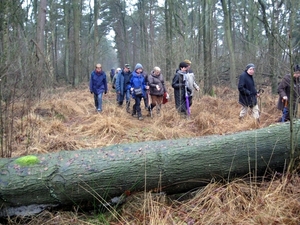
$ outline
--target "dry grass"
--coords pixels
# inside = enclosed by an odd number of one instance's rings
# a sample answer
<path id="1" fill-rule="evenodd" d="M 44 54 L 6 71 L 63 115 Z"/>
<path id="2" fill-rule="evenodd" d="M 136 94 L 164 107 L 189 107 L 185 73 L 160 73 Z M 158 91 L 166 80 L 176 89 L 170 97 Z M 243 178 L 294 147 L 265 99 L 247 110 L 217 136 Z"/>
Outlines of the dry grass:
<path id="1" fill-rule="evenodd" d="M 65 91 L 65 88 L 57 89 L 54 94 L 44 94 L 42 101 L 38 102 L 27 115 L 15 118 L 16 124 L 14 131 L 13 156 L 18 156 L 39 153 L 47 153 L 65 150 L 87 149 L 121 143 L 130 143 L 151 140 L 158 140 L 219 134 L 221 135 L 268 126 L 275 123 L 281 113 L 276 109 L 277 96 L 271 95 L 269 89 L 265 91 L 259 102 L 262 108 L 261 117 L 261 123 L 257 124 L 250 116 L 240 123 L 238 117 L 240 106 L 237 102 L 238 97 L 237 91 L 226 88 L 216 88 L 216 97 L 202 96 L 199 92 L 194 96 L 190 119 L 181 118 L 176 112 L 173 97 L 173 89 L 169 90 L 171 97 L 169 102 L 164 105 L 160 117 L 154 109 L 154 118 L 146 117 L 146 111 L 143 106 L 144 121 L 139 121 L 126 112 L 125 107 L 116 107 L 116 94 L 111 92 L 104 96 L 103 103 L 103 113 L 99 114 L 95 112 L 93 98 L 86 86 L 75 90 Z M 119 212 L 118 220 L 113 215 L 117 215 L 116 211 L 112 210 L 106 214 L 84 212 L 74 209 L 67 212 L 60 211 L 56 212 L 45 211 L 39 215 L 31 218 L 13 218 L 9 220 L 9 224 L 121 224 L 181 224 L 185 225 L 200 224 L 299 224 L 300 218 L 300 184 L 298 175 L 289 180 L 284 177 L 262 182 L 256 185 L 240 180 L 228 184 L 210 183 L 204 188 L 188 194 L 189 198 L 182 200 L 184 196 L 179 196 L 171 199 L 163 194 L 139 193 L 129 196 Z"/>
<path id="2" fill-rule="evenodd" d="M 172 90 L 169 90 L 171 95 L 171 99 L 168 103 L 164 105 L 160 116 L 156 115 L 156 110 L 154 110 L 154 118 L 145 117 L 147 113 L 143 106 L 144 121 L 138 121 L 125 111 L 125 106 L 121 107 L 116 107 L 115 93 L 109 93 L 104 96 L 103 102 L 104 111 L 100 114 L 96 113 L 94 108 L 93 97 L 89 92 L 87 88 L 83 88 L 76 90 L 67 91 L 64 88 L 56 90 L 55 94 L 49 94 L 44 96 L 42 101 L 38 102 L 27 115 L 15 119 L 14 135 L 13 156 L 17 156 L 35 153 L 46 153 L 64 150 L 73 150 L 100 147 L 120 143 L 130 143 L 140 141 L 169 139 L 183 137 L 189 137 L 216 134 L 226 134 L 268 126 L 273 123 L 280 116 L 280 112 L 275 108 L 276 102 L 276 96 L 271 96 L 266 93 L 262 98 L 262 104 L 261 122 L 258 126 L 250 116 L 245 119 L 243 123 L 239 122 L 238 117 L 240 106 L 237 102 L 237 92 L 227 88 L 220 88 L 216 89 L 216 97 L 202 96 L 198 93 L 194 97 L 191 109 L 192 113 L 190 119 L 185 119 L 176 113 L 174 101 L 172 98 Z"/>

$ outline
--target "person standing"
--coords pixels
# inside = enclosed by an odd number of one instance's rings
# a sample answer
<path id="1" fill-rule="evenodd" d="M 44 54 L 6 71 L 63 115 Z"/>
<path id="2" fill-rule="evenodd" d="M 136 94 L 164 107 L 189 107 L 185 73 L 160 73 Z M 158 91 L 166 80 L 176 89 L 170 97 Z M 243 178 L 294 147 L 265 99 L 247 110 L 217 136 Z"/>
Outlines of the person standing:
<path id="1" fill-rule="evenodd" d="M 159 116 L 164 93 L 167 93 L 164 82 L 164 78 L 162 74 L 161 73 L 161 69 L 158 67 L 154 67 L 153 72 L 152 70 L 150 74 L 148 77 L 148 83 L 150 91 L 151 100 L 151 104 L 148 107 L 148 111 L 149 111 L 147 116 L 152 116 L 152 110 L 156 105 L 157 107 L 157 113 Z"/>
<path id="2" fill-rule="evenodd" d="M 103 93 L 106 94 L 108 90 L 107 85 L 107 79 L 106 74 L 103 70 L 102 72 L 102 68 L 101 64 L 96 64 L 95 69 L 91 74 L 90 80 L 90 84 L 89 86 L 91 94 L 94 94 L 94 101 L 96 109 L 99 113 L 102 112 L 102 101 Z"/>
<path id="3" fill-rule="evenodd" d="M 110 77 L 112 83 L 113 79 L 113 78 L 115 74 L 115 71 L 113 67 L 110 72 Z"/>
<path id="4" fill-rule="evenodd" d="M 251 63 L 246 66 L 246 67 L 245 71 L 243 71 L 239 78 L 238 88 L 239 94 L 239 102 L 242 106 L 242 108 L 239 115 L 239 120 L 243 119 L 248 112 L 248 108 L 250 108 L 252 116 L 253 117 L 255 118 L 258 123 L 259 121 L 259 108 L 257 104 L 257 97 L 259 97 L 259 93 L 257 91 L 255 87 L 255 84 L 253 76 L 255 72 L 255 65 Z"/>
<path id="5" fill-rule="evenodd" d="M 175 104 L 176 110 L 180 113 L 186 115 L 187 115 L 186 99 L 185 95 L 185 91 L 186 85 L 185 80 L 186 72 L 187 74 L 188 65 L 186 62 L 182 62 L 179 64 L 179 68 L 176 72 L 173 78 L 172 82 L 172 86 L 174 90 Z M 191 90 L 188 90 L 188 92 L 191 92 Z M 188 86 L 187 89 L 189 89 Z"/>
<path id="6" fill-rule="evenodd" d="M 125 97 L 126 99 L 126 110 L 129 114 L 130 112 L 130 90 L 126 88 L 130 82 L 130 77 L 131 73 L 130 70 L 130 66 L 129 64 L 125 64 L 124 68 L 118 73 L 116 80 L 116 91 L 118 95 L 118 105 L 121 106 L 123 105 L 124 99 Z"/>
<path id="7" fill-rule="evenodd" d="M 132 116 L 135 117 L 136 117 L 140 120 L 144 120 L 143 119 L 141 111 L 141 106 L 140 106 L 142 97 L 143 98 L 145 98 L 146 93 L 146 89 L 149 89 L 149 86 L 146 86 L 145 79 L 142 73 L 143 71 L 143 66 L 139 63 L 137 63 L 131 77 L 130 82 L 128 86 L 128 88 L 131 92 L 132 93 L 132 97 L 135 101 L 135 103 L 133 106 Z"/>
<path id="8" fill-rule="evenodd" d="M 198 91 L 200 90 L 199 86 L 195 81 L 195 76 L 192 70 L 191 69 L 191 61 L 186 59 L 186 60 L 183 61 L 188 64 L 188 66 L 186 76 L 187 85 L 188 87 L 191 91 L 190 95 L 189 96 L 189 107 L 193 106 L 192 105 L 192 101 L 194 92 L 194 90 Z"/>
<path id="9" fill-rule="evenodd" d="M 116 81 L 118 74 L 121 70 L 121 68 L 117 68 L 115 72 L 115 75 L 113 77 L 112 84 L 112 88 L 115 89 L 116 95 L 116 101 L 118 105 L 119 99 L 119 95 L 116 89 Z"/>
<path id="10" fill-rule="evenodd" d="M 286 74 L 283 78 L 278 87 L 278 92 L 279 96 L 277 106 L 278 109 L 283 111 L 284 107 L 284 103 L 286 100 L 287 102 L 290 97 L 291 90 L 290 86 L 291 78 L 291 74 Z M 300 96 L 300 67 L 299 65 L 295 65 L 293 69 L 294 70 L 293 77 L 294 81 L 293 96 L 293 105 L 292 107 L 294 116 L 297 115 L 297 108 Z M 287 113 L 285 116 L 284 121 L 286 121 L 290 120 L 290 115 L 287 109 Z M 278 121 L 279 122 L 283 121 L 281 117 Z"/>

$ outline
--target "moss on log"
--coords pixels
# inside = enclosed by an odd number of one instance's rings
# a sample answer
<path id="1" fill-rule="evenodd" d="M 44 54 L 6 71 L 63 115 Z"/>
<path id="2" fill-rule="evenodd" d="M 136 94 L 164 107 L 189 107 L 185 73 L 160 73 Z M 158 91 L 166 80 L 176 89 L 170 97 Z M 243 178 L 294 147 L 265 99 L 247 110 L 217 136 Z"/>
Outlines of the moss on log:
<path id="1" fill-rule="evenodd" d="M 16 163 L 17 158 L 0 159 L 0 213 L 4 215 L 5 210 L 12 207 L 28 206 L 33 204 L 40 205 L 62 205 L 79 204 L 86 201 L 95 202 L 95 198 L 107 200 L 129 192 L 137 192 L 145 190 L 162 191 L 170 194 L 183 192 L 206 184 L 212 180 L 228 180 L 245 175 L 251 172 L 254 175 L 262 175 L 267 171 L 282 171 L 289 159 L 290 145 L 289 123 L 284 123 L 261 129 L 226 135 L 179 139 L 115 145 L 96 149 L 71 151 L 63 151 L 55 153 L 36 155 L 38 163 L 22 165 Z M 298 150 L 300 141 L 295 145 Z M 299 133 L 296 138 L 299 140 Z"/>

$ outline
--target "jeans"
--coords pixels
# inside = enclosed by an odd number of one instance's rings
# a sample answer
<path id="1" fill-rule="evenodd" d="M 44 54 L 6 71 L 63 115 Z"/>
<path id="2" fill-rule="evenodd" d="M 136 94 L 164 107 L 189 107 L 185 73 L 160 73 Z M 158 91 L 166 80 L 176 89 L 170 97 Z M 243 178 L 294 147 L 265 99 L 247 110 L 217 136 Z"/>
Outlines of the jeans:
<path id="1" fill-rule="evenodd" d="M 103 92 L 99 94 L 100 95 L 94 94 L 94 96 L 95 106 L 98 111 L 102 111 L 102 100 Z"/>
<path id="2" fill-rule="evenodd" d="M 124 99 L 125 96 L 126 98 L 126 102 L 129 102 L 130 100 L 130 90 L 128 90 L 122 94 L 119 94 L 118 102 L 120 106 L 121 104 L 122 106 Z"/>

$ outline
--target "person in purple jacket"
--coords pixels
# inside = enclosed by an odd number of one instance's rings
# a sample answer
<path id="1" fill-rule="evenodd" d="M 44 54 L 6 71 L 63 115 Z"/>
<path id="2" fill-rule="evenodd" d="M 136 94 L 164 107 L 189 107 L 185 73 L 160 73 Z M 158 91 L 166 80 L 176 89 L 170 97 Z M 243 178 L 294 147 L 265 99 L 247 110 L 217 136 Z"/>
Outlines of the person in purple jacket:
<path id="1" fill-rule="evenodd" d="M 95 70 L 91 73 L 90 82 L 90 90 L 91 94 L 94 94 L 94 101 L 97 112 L 101 113 L 102 111 L 102 101 L 103 93 L 106 94 L 107 94 L 108 89 L 107 86 L 107 77 L 105 72 L 101 70 L 103 69 L 102 68 L 101 64 L 96 64 Z"/>

